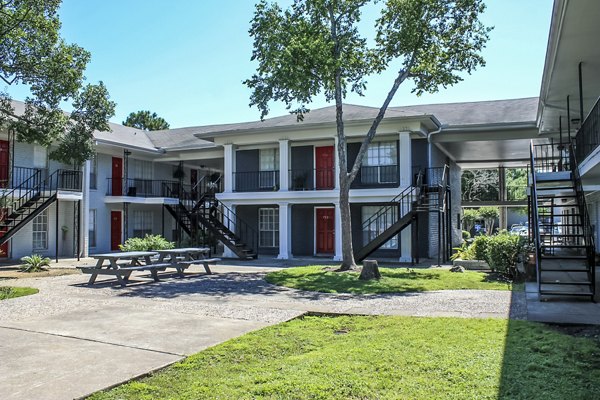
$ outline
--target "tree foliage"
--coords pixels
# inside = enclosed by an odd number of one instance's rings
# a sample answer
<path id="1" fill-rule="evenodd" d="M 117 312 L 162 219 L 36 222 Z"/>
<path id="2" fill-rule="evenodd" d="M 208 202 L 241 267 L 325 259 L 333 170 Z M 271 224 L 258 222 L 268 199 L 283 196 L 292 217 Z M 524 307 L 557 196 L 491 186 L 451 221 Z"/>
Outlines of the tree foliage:
<path id="1" fill-rule="evenodd" d="M 91 156 L 92 134 L 94 130 L 110 130 L 107 121 L 114 113 L 115 104 L 109 100 L 108 92 L 103 84 L 83 86 L 85 68 L 90 59 L 90 53 L 75 44 L 68 44 L 59 35 L 61 24 L 57 13 L 61 0 L 0 0 L 0 78 L 7 87 L 18 85 L 27 86 L 31 93 L 25 100 L 24 109 L 16 108 L 8 91 L 0 92 L 0 124 L 16 133 L 17 140 L 39 144 L 46 147 L 58 143 L 58 149 L 50 154 L 52 158 L 65 163 L 80 164 Z M 60 108 L 60 102 L 73 100 L 73 114 L 67 115 Z"/>
<path id="2" fill-rule="evenodd" d="M 146 110 L 141 111 L 133 112 L 128 115 L 125 121 L 123 121 L 123 125 L 140 129 L 148 131 L 165 130 L 169 128 L 169 123 L 163 118 L 158 116 L 155 112 L 151 112 Z"/>
<path id="3" fill-rule="evenodd" d="M 289 8 L 282 8 L 279 4 L 263 0 L 257 4 L 249 33 L 255 39 L 252 60 L 257 62 L 257 72 L 244 83 L 252 90 L 250 105 L 259 107 L 262 119 L 269 114 L 269 104 L 273 101 L 280 101 L 300 119 L 309 111 L 308 106 L 316 96 L 323 95 L 327 101 L 335 101 L 339 167 L 340 209 L 342 221 L 342 234 L 343 270 L 354 266 L 350 221 L 349 194 L 350 184 L 358 174 L 365 153 L 398 88 L 407 79 L 413 81 L 413 93 L 435 92 L 462 80 L 461 72 L 469 73 L 485 63 L 480 53 L 488 38 L 488 29 L 477 19 L 486 7 L 482 0 L 385 0 L 374 27 L 375 39 L 371 45 L 359 28 L 363 9 L 378 0 L 295 0 Z M 343 100 L 350 91 L 362 95 L 366 87 L 366 77 L 392 68 L 397 72 L 388 94 L 367 131 L 355 161 L 352 165 L 348 166 L 343 114 Z"/>
<path id="4" fill-rule="evenodd" d="M 461 177 L 461 182 L 462 200 L 471 202 L 486 201 L 499 201 L 499 177 L 497 169 L 479 169 L 477 170 L 463 170 Z"/>
<path id="5" fill-rule="evenodd" d="M 484 221 L 487 235 L 493 235 L 493 229 L 495 222 L 499 217 L 499 208 L 492 206 L 485 206 L 487 207 L 482 207 L 477 210 L 480 216 Z"/>

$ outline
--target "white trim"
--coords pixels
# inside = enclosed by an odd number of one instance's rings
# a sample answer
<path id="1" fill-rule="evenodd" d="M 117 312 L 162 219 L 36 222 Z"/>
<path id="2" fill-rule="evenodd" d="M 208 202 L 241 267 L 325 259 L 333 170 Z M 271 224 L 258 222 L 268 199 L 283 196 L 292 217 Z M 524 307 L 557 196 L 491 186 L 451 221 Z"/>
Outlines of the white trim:
<path id="1" fill-rule="evenodd" d="M 160 205 L 165 204 L 174 205 L 179 203 L 179 200 L 174 198 L 158 197 L 147 197 L 149 198 L 142 197 L 120 196 L 104 196 L 104 203 L 109 204 L 125 203 L 138 204 L 147 204 L 151 205 L 153 204 Z"/>

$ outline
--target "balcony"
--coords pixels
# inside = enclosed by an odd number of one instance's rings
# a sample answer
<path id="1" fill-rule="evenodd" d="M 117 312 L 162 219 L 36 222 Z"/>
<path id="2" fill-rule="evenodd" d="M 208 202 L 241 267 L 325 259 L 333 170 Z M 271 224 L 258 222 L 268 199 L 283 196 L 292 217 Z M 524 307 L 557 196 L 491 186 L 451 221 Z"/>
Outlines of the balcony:
<path id="1" fill-rule="evenodd" d="M 289 171 L 290 177 L 290 190 L 294 191 L 317 190 L 332 190 L 335 186 L 335 170 L 333 169 L 293 169 Z"/>
<path id="2" fill-rule="evenodd" d="M 399 169 L 398 165 L 389 165 L 367 166 L 362 165 L 359 174 L 353 183 L 351 188 L 362 188 L 395 187 L 399 187 Z"/>
<path id="3" fill-rule="evenodd" d="M 278 170 L 274 170 L 272 171 L 260 171 L 240 172 L 236 172 L 233 174 L 234 182 L 233 192 L 248 192 L 271 191 L 275 191 L 279 190 L 280 174 Z"/>
<path id="4" fill-rule="evenodd" d="M 22 167 L 13 167 L 11 172 L 10 166 L 0 166 L 0 178 L 0 188 L 4 189 L 13 188 L 25 185 L 23 188 L 31 188 L 34 181 L 29 178 L 33 177 L 39 170 L 41 179 L 45 179 L 47 175 L 47 170 L 45 169 Z"/>
<path id="5" fill-rule="evenodd" d="M 600 98 L 599 98 L 582 124 L 575 137 L 575 154 L 578 164 L 580 164 L 597 148 L 600 143 Z"/>
<path id="6" fill-rule="evenodd" d="M 177 181 L 167 180 L 128 179 L 121 178 L 107 178 L 107 196 L 124 196 L 131 197 L 154 198 L 179 198 L 180 189 L 184 189 L 181 184 Z"/>

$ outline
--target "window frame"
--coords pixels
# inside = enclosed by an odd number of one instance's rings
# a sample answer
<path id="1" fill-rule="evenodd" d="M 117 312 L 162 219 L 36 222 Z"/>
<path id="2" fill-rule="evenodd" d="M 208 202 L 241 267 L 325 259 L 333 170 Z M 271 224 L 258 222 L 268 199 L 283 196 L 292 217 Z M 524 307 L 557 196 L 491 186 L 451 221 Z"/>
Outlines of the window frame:
<path id="1" fill-rule="evenodd" d="M 132 237 L 143 238 L 146 234 L 153 235 L 153 212 L 148 210 L 134 210 L 133 212 Z"/>
<path id="2" fill-rule="evenodd" d="M 394 140 L 384 140 L 370 143 L 363 157 L 363 166 L 368 167 L 377 167 L 377 174 L 376 181 L 368 179 L 363 179 L 361 175 L 361 182 L 368 184 L 388 184 L 397 183 L 397 173 L 395 179 L 391 180 L 385 179 L 386 174 L 382 172 L 382 167 L 398 167 L 398 143 Z"/>
<path id="3" fill-rule="evenodd" d="M 48 209 L 44 210 L 32 220 L 32 250 L 35 251 L 48 250 L 49 246 L 48 239 L 49 224 L 49 220 Z M 42 245 L 37 245 L 38 243 L 42 243 Z M 43 228 L 45 227 L 45 229 L 40 229 L 40 227 Z M 36 239 L 36 234 L 38 236 Z"/>
<path id="4" fill-rule="evenodd" d="M 363 245 L 365 245 L 371 240 L 382 233 L 397 221 L 398 210 L 394 207 L 391 207 L 386 211 L 388 223 L 382 224 L 377 231 L 363 231 Z M 364 225 L 366 221 L 378 212 L 384 206 L 376 205 L 363 205 L 361 208 L 361 225 Z M 381 249 L 388 250 L 395 250 L 399 249 L 399 235 L 395 235 L 380 247 Z"/>
<path id="5" fill-rule="evenodd" d="M 279 208 L 275 207 L 262 207 L 258 209 L 258 220 L 259 242 L 259 247 L 268 248 L 278 248 L 280 244 L 279 241 Z"/>

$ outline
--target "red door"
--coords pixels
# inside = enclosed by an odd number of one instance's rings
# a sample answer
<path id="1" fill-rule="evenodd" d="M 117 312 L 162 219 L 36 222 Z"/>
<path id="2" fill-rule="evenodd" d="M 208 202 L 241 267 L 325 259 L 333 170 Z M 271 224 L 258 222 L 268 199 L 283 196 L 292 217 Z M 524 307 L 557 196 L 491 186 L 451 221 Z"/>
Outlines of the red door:
<path id="1" fill-rule="evenodd" d="M 334 146 L 327 146 L 323 147 L 315 147 L 316 183 L 316 189 L 334 189 Z"/>
<path id="2" fill-rule="evenodd" d="M 9 141 L 0 140 L 0 188 L 5 188 L 9 187 L 8 183 L 9 175 L 9 158 L 10 160 L 9 151 Z"/>
<path id="3" fill-rule="evenodd" d="M 122 215 L 120 211 L 111 211 L 111 251 L 119 250 L 119 245 L 121 244 L 122 234 L 121 228 L 122 226 Z"/>
<path id="4" fill-rule="evenodd" d="M 112 196 L 122 196 L 123 190 L 123 162 L 122 158 L 114 157 L 112 159 Z"/>
<path id="5" fill-rule="evenodd" d="M 334 220 L 334 208 L 316 208 L 316 252 L 319 254 L 333 254 L 334 252 L 335 227 Z"/>

